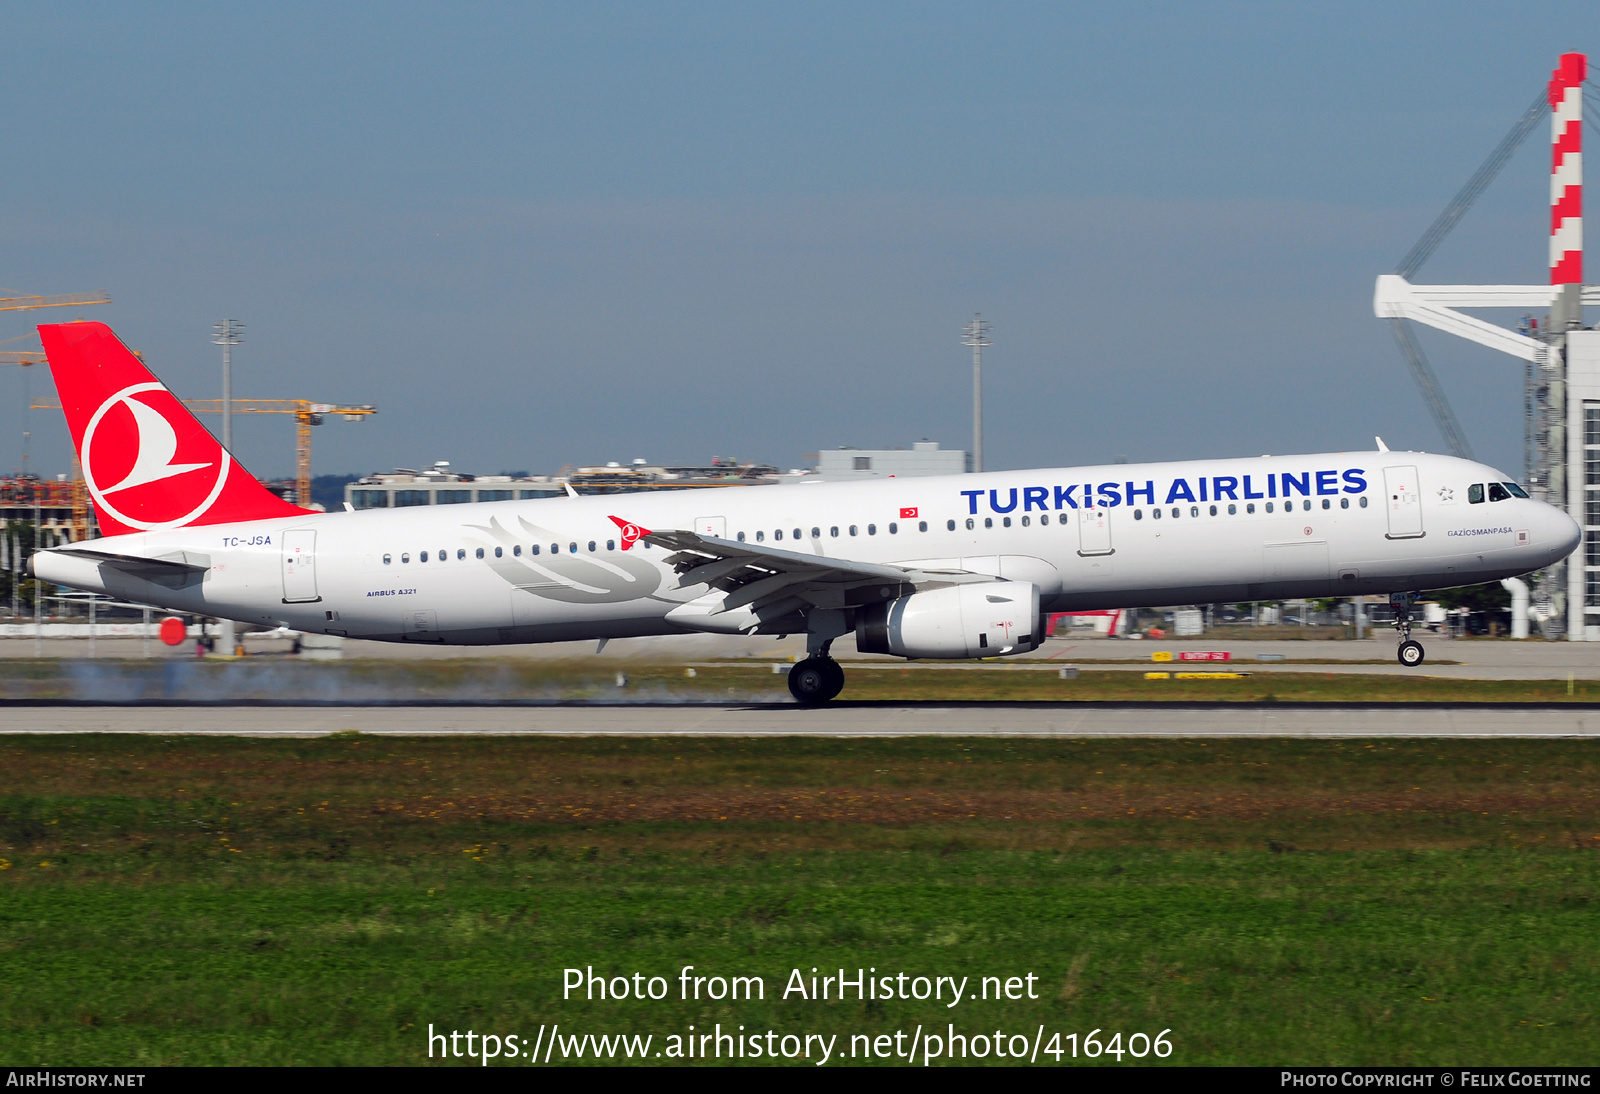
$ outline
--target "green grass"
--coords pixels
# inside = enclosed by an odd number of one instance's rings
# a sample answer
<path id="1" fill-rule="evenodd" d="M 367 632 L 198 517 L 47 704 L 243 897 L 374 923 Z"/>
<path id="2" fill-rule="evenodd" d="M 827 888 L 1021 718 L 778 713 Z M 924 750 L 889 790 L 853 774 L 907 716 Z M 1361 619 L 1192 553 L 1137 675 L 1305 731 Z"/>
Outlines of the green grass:
<path id="1" fill-rule="evenodd" d="M 1600 893 L 1600 765 L 1583 741 L 1235 741 L 399 739 L 346 736 L 312 741 L 58 737 L 0 740 L 9 791 L 0 801 L 0 1058 L 11 1064 L 425 1063 L 427 1025 L 530 1036 L 556 1021 L 568 1032 L 672 1034 L 716 1025 L 842 1037 L 956 1023 L 957 1032 L 1171 1032 L 1174 1064 L 1587 1064 L 1600 1048 L 1600 946 L 1593 927 Z M 970 977 L 1036 975 L 1037 1000 L 809 1002 L 777 998 L 794 967 Z M 562 969 L 591 966 L 610 975 L 663 975 L 674 993 L 662 1003 L 561 1000 Z M 765 1001 L 677 1001 L 677 970 L 689 963 L 702 975 L 762 975 Z"/>

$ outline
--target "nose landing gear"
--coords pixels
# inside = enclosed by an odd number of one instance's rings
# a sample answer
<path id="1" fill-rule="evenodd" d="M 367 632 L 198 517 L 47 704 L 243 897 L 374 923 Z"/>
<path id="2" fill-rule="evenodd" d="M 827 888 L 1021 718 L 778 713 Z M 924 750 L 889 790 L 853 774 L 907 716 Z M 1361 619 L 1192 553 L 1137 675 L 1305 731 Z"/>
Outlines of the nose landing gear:
<path id="1" fill-rule="evenodd" d="M 1397 652 L 1399 663 L 1406 667 L 1416 667 L 1424 661 L 1425 652 L 1421 644 L 1411 638 L 1411 608 L 1418 594 L 1412 593 L 1390 594 L 1390 604 L 1395 614 L 1394 625 L 1401 639 Z"/>

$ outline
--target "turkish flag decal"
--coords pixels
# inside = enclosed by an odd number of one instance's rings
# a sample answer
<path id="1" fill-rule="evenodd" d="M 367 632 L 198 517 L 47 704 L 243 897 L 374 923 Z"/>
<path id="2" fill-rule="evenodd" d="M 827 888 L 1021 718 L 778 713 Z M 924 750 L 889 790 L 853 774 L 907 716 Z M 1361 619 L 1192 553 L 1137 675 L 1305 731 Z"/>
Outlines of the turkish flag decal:
<path id="1" fill-rule="evenodd" d="M 918 507 L 902 507 L 899 512 L 900 519 L 913 519 L 918 517 Z"/>

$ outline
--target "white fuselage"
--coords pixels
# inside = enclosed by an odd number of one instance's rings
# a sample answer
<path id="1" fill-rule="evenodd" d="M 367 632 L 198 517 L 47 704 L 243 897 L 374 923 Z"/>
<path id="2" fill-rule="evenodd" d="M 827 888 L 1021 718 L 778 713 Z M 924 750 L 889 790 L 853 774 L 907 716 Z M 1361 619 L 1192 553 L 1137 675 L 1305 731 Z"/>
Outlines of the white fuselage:
<path id="1" fill-rule="evenodd" d="M 1373 452 L 1003 472 L 973 475 L 529 500 L 308 515 L 291 519 L 173 529 L 94 541 L 105 552 L 184 560 L 206 569 L 187 580 L 148 580 L 86 558 L 46 550 L 34 556 L 35 573 L 48 581 L 186 612 L 377 640 L 486 644 L 678 633 L 693 629 L 666 617 L 671 610 L 708 593 L 704 584 L 680 588 L 666 549 L 640 543 L 625 553 L 613 514 L 651 530 L 675 529 L 836 559 L 985 574 L 1038 584 L 1044 611 L 1353 595 L 1460 586 L 1526 573 L 1556 563 L 1576 547 L 1580 529 L 1564 512 L 1526 497 L 1471 503 L 1469 489 L 1508 477 L 1471 461 L 1421 453 Z"/>

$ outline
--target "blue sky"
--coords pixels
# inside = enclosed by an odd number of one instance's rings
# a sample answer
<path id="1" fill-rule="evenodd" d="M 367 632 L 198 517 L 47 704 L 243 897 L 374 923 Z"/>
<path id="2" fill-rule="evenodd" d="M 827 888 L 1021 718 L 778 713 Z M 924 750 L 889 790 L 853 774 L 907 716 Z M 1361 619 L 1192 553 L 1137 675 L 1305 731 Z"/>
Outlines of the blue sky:
<path id="1" fill-rule="evenodd" d="M 1443 446 L 1370 300 L 1373 278 L 1396 262 L 1541 88 L 1560 51 L 1591 49 L 1589 4 L 524 4 L 34 5 L 8 15 L 12 52 L 0 76 L 10 114 L 11 162 L 0 187 L 0 284 L 22 294 L 108 289 L 116 303 L 81 313 L 111 323 L 180 395 L 217 396 L 221 381 L 210 325 L 226 314 L 248 324 L 235 367 L 236 394 L 378 403 L 376 419 L 317 430 L 315 470 L 360 472 L 443 459 L 479 473 L 636 458 L 685 463 L 719 455 L 797 466 L 820 447 L 969 442 L 970 359 L 958 329 L 978 309 L 995 325 L 985 371 L 990 468 L 1369 447 L 1376 432 L 1397 448 Z M 1545 280 L 1547 152 L 1541 128 L 1419 279 L 1531 283 Z M 1423 340 L 1479 456 L 1521 472 L 1520 366 L 1440 335 Z M 267 418 L 237 427 L 239 457 L 260 475 L 292 472 L 292 426 Z M 0 368 L 0 468 L 21 465 L 21 377 Z M 71 453 L 58 415 L 34 412 L 34 466 L 67 471 Z M 41 313 L 0 315 L 0 340 L 26 334 Z"/>

